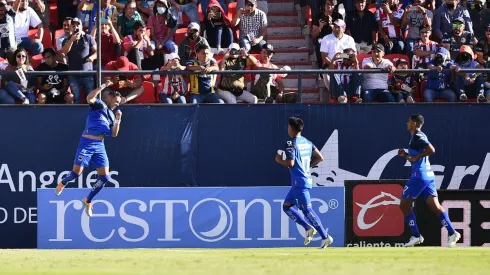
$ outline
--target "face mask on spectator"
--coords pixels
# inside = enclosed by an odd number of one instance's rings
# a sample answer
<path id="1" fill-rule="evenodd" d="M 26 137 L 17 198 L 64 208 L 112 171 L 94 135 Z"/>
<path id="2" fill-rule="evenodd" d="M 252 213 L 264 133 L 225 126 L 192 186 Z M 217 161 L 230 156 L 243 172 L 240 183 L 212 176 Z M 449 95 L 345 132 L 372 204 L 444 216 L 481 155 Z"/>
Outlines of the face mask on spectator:
<path id="1" fill-rule="evenodd" d="M 194 33 L 188 33 L 188 37 L 193 40 L 195 40 L 198 36 L 197 32 L 192 32 Z"/>
<path id="2" fill-rule="evenodd" d="M 454 9 L 455 7 L 454 3 L 446 3 L 447 8 L 450 10 Z"/>
<path id="3" fill-rule="evenodd" d="M 470 65 L 470 64 L 472 60 L 471 61 L 471 56 L 467 54 L 461 54 L 460 58 L 461 62 L 461 63 L 463 66 L 467 66 Z"/>
<path id="4" fill-rule="evenodd" d="M 478 1 L 477 0 L 474 4 L 474 8 L 479 11 L 481 11 L 483 8 L 482 3 Z"/>
<path id="5" fill-rule="evenodd" d="M 164 7 L 157 7 L 157 12 L 162 15 L 163 14 L 166 12 L 166 8 Z"/>
<path id="6" fill-rule="evenodd" d="M 439 55 L 436 55 L 435 59 L 435 63 L 439 66 L 441 66 L 444 62 L 444 57 L 438 54 Z"/>

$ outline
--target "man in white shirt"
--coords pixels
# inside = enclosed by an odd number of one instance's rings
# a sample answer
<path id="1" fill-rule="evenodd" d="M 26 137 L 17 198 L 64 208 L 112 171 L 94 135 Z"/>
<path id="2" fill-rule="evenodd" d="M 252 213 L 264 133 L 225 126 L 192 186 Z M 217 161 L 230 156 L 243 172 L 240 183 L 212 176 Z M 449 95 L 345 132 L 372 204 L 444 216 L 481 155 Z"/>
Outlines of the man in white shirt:
<path id="1" fill-rule="evenodd" d="M 332 60 L 337 53 L 342 53 L 346 49 L 356 49 L 355 41 L 350 35 L 345 34 L 346 24 L 342 19 L 338 19 L 333 22 L 333 32 L 330 34 L 323 37 L 320 43 L 321 44 L 320 49 L 323 61 L 323 68 L 328 68 L 332 62 Z M 324 73 L 323 77 L 326 88 L 330 89 L 329 75 L 325 74 Z"/>
<path id="2" fill-rule="evenodd" d="M 21 47 L 27 50 L 31 55 L 31 56 L 39 54 L 44 51 L 43 50 L 42 40 L 44 32 L 43 25 L 40 18 L 33 9 L 29 7 L 29 0 L 15 0 L 12 8 L 16 13 L 14 22 L 16 43 L 17 43 L 17 47 Z M 28 32 L 30 27 L 38 29 L 35 40 L 28 37 Z"/>
<path id="3" fill-rule="evenodd" d="M 378 43 L 373 45 L 372 50 L 372 57 L 365 58 L 362 63 L 362 69 L 382 69 L 380 70 L 387 73 L 379 73 L 363 74 L 363 79 L 362 86 L 364 93 L 363 102 L 369 103 L 373 101 L 384 102 L 393 102 L 394 99 L 391 93 L 388 89 L 388 81 L 389 73 L 394 73 L 396 69 L 390 60 L 383 58 L 385 53 L 385 49 L 383 45 Z"/>

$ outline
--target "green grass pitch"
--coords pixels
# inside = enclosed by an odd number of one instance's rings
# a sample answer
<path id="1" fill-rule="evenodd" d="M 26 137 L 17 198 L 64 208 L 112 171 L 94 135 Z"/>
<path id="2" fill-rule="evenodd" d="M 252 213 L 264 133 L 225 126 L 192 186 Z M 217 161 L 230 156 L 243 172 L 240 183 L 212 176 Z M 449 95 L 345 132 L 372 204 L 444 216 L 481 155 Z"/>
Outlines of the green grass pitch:
<path id="1" fill-rule="evenodd" d="M 136 249 L 104 250 L 0 250 L 0 274 L 148 274 L 166 274 L 170 275 L 191 274 L 224 274 L 228 275 L 253 274 L 281 275 L 288 274 L 318 274 L 327 275 L 342 274 L 365 275 L 373 274 L 382 275 L 428 274 L 433 275 L 465 275 L 490 274 L 490 248 L 357 248 L 330 248 L 323 251 L 313 247 L 299 248 L 251 249 Z"/>

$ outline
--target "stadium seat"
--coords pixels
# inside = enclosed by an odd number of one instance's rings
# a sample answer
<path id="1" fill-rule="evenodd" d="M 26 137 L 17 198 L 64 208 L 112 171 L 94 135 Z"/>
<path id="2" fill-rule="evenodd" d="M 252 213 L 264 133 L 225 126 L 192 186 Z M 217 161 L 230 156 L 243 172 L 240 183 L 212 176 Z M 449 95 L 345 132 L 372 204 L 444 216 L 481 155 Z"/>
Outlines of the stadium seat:
<path id="1" fill-rule="evenodd" d="M 376 4 L 377 3 L 373 3 L 368 5 L 368 10 L 372 12 L 374 14 L 375 14 L 377 9 Z"/>
<path id="2" fill-rule="evenodd" d="M 58 8 L 56 2 L 54 3 L 50 3 L 49 6 L 49 19 L 50 27 L 55 28 L 59 27 L 58 26 Z"/>
<path id="3" fill-rule="evenodd" d="M 53 48 L 53 41 L 51 32 L 48 28 L 44 27 L 43 37 L 41 43 L 43 44 L 44 48 Z M 32 39 L 36 39 L 37 29 L 30 29 L 28 32 L 28 37 Z"/>
<path id="4" fill-rule="evenodd" d="M 198 5 L 198 9 L 199 21 L 202 22 L 204 21 L 204 16 L 202 12 L 202 7 L 200 2 Z"/>
<path id="5" fill-rule="evenodd" d="M 234 15 L 235 17 L 237 2 L 233 2 L 228 4 L 228 15 L 230 19 L 233 19 Z"/>
<path id="6" fill-rule="evenodd" d="M 39 65 L 43 62 L 43 58 L 42 54 L 37 54 L 39 55 L 35 55 L 31 57 L 30 62 L 31 66 L 36 70 Z"/>
<path id="7" fill-rule="evenodd" d="M 370 54 L 358 54 L 357 57 L 359 64 L 359 66 L 361 66 L 364 59 L 373 56 Z"/>
<path id="8" fill-rule="evenodd" d="M 177 29 L 174 35 L 174 42 L 178 45 L 183 41 L 186 39 L 187 28 L 181 28 Z"/>
<path id="9" fill-rule="evenodd" d="M 147 81 L 143 81 L 142 86 L 144 87 L 144 91 L 142 95 L 135 99 L 131 102 L 129 103 L 155 103 L 156 101 L 155 91 L 155 87 L 153 83 Z"/>

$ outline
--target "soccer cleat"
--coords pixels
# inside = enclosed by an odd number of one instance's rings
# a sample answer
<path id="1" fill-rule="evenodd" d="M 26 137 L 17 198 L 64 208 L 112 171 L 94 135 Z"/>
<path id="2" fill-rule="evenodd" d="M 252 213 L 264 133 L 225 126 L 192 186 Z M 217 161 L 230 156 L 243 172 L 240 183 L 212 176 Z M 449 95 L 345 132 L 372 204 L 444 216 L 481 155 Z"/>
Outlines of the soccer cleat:
<path id="1" fill-rule="evenodd" d="M 333 243 L 333 238 L 329 235 L 328 234 L 327 238 L 322 240 L 321 244 L 320 249 L 324 249 L 329 246 L 329 245 Z"/>
<path id="2" fill-rule="evenodd" d="M 419 235 L 419 237 L 413 236 L 412 235 L 408 243 L 404 244 L 405 247 L 412 247 L 416 245 L 421 244 L 424 242 L 424 239 L 422 235 Z"/>
<path id="3" fill-rule="evenodd" d="M 92 203 L 89 203 L 85 200 L 87 200 L 87 198 L 83 198 L 85 199 L 82 199 L 82 202 L 85 207 L 85 211 L 88 216 L 91 217 L 92 217 Z"/>
<path id="4" fill-rule="evenodd" d="M 455 231 L 454 234 L 448 237 L 448 247 L 455 247 L 456 245 L 456 244 L 461 237 L 461 234 L 459 232 Z"/>
<path id="5" fill-rule="evenodd" d="M 313 238 L 313 237 L 317 232 L 317 230 L 313 228 L 311 228 L 306 231 L 305 241 L 304 239 L 304 245 L 308 245 L 311 241 Z"/>
<path id="6" fill-rule="evenodd" d="M 66 185 L 61 184 L 63 183 L 58 183 L 57 187 L 55 189 L 55 195 L 59 196 L 62 192 L 65 186 Z"/>

